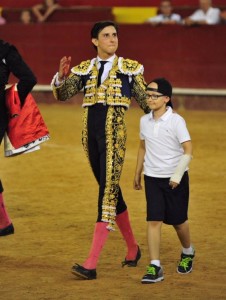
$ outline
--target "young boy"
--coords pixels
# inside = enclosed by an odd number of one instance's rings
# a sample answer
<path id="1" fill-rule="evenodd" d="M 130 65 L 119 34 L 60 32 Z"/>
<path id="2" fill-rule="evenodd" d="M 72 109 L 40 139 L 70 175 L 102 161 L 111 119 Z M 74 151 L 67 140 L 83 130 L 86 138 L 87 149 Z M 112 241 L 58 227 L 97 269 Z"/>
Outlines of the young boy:
<path id="1" fill-rule="evenodd" d="M 195 252 L 190 240 L 189 227 L 187 214 L 189 197 L 189 189 L 188 166 L 192 156 L 192 148 L 191 139 L 185 123 L 184 119 L 172 110 L 172 104 L 171 100 L 172 92 L 172 86 L 165 78 L 158 78 L 151 81 L 146 88 L 147 103 L 152 112 L 141 117 L 140 126 L 140 138 L 141 138 L 134 181 L 134 188 L 138 190 L 142 189 L 141 182 L 141 174 L 143 169 L 147 207 L 147 226 L 148 244 L 150 259 L 150 264 L 147 268 L 147 272 L 140 281 L 144 284 L 155 283 L 163 280 L 163 270 L 160 261 L 160 242 L 162 222 L 173 226 L 176 231 L 182 247 L 181 259 L 177 268 L 178 273 L 185 274 L 192 271 L 192 265 Z"/>

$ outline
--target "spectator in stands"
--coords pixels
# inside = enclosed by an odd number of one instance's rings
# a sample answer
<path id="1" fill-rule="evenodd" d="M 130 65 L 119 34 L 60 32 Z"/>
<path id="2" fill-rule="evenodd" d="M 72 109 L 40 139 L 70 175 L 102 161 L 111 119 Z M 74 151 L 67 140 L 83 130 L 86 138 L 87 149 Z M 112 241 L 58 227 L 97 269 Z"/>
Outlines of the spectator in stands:
<path id="1" fill-rule="evenodd" d="M 6 19 L 1 16 L 0 17 L 0 25 L 5 25 L 6 23 Z"/>
<path id="2" fill-rule="evenodd" d="M 194 12 L 191 16 L 188 17 L 183 20 L 185 25 L 191 26 L 194 25 L 212 25 L 219 24 L 220 22 L 220 9 L 212 7 L 212 1 L 210 0 L 199 0 L 199 4 L 200 8 Z"/>
<path id="3" fill-rule="evenodd" d="M 160 4 L 159 10 L 160 12 L 161 13 L 156 16 L 152 17 L 148 19 L 147 19 L 146 23 L 150 23 L 151 25 L 155 26 L 163 24 L 180 24 L 182 20 L 180 15 L 178 14 L 173 13 L 173 8 L 171 0 L 162 0 Z"/>
<path id="4" fill-rule="evenodd" d="M 32 7 L 32 10 L 37 19 L 38 22 L 45 22 L 48 18 L 56 9 L 60 7 L 60 6 L 57 2 L 57 0 L 45 0 L 42 4 L 38 4 Z"/>
<path id="5" fill-rule="evenodd" d="M 226 23 L 226 10 L 222 11 L 220 15 L 221 19 L 222 24 L 223 23 Z"/>
<path id="6" fill-rule="evenodd" d="M 30 10 L 23 10 L 21 13 L 20 17 L 20 21 L 24 24 L 28 24 L 32 23 L 32 18 Z"/>
<path id="7" fill-rule="evenodd" d="M 2 7 L 0 7 L 0 25 L 5 25 L 6 24 L 6 20 L 3 16 L 2 18 Z"/>

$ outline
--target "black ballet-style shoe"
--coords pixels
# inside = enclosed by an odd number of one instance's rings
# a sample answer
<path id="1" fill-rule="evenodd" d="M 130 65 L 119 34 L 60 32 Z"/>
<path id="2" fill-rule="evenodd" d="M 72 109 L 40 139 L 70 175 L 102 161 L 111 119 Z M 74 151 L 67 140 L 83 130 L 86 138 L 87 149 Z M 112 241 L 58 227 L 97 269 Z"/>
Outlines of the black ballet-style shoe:
<path id="1" fill-rule="evenodd" d="M 71 273 L 79 277 L 84 279 L 91 280 L 96 279 L 97 276 L 96 269 L 87 269 L 82 266 L 78 264 L 75 264 L 72 268 Z"/>
<path id="2" fill-rule="evenodd" d="M 0 229 L 0 236 L 6 236 L 12 234 L 14 234 L 14 227 L 12 223 L 11 224 L 4 228 Z"/>
<path id="3" fill-rule="evenodd" d="M 141 257 L 141 252 L 139 246 L 138 247 L 137 254 L 135 259 L 133 260 L 127 260 L 125 257 L 125 259 L 122 263 L 122 267 L 126 266 L 131 267 L 136 267 L 137 265 L 137 263 Z"/>

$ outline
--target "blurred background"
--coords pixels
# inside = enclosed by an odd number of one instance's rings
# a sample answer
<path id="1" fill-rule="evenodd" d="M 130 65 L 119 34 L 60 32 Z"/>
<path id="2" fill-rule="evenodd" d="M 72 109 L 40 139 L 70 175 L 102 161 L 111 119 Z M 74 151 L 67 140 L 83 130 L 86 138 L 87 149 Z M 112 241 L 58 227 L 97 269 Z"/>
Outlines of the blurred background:
<path id="1" fill-rule="evenodd" d="M 57 71 L 60 58 L 65 55 L 72 56 L 72 65 L 76 65 L 82 61 L 95 57 L 96 53 L 91 44 L 90 37 L 90 30 L 94 22 L 102 20 L 113 20 L 119 23 L 119 48 L 117 54 L 126 58 L 137 60 L 144 65 L 145 73 L 145 78 L 147 82 L 156 77 L 163 76 L 173 83 L 176 107 L 192 109 L 226 109 L 226 103 L 225 99 L 226 91 L 226 23 L 222 21 L 218 25 L 185 26 L 181 24 L 152 26 L 145 20 L 158 14 L 159 12 L 160 1 L 154 0 L 110 0 L 106 1 L 100 0 L 68 0 L 50 1 L 58 5 L 45 20 L 38 20 L 32 8 L 37 5 L 43 5 L 43 10 L 49 1 L 31 0 L 1 0 L 1 17 L 6 21 L 0 27 L 0 38 L 14 44 L 38 78 L 38 84 L 34 89 L 36 100 L 42 102 L 49 102 L 54 101 L 49 86 L 53 76 Z M 199 8 L 199 1 L 195 0 L 172 0 L 173 12 L 179 14 L 183 20 Z M 214 0 L 211 6 L 219 8 L 222 12 L 226 10 L 226 2 L 222 0 Z M 10 78 L 10 83 L 14 82 L 14 78 Z"/>

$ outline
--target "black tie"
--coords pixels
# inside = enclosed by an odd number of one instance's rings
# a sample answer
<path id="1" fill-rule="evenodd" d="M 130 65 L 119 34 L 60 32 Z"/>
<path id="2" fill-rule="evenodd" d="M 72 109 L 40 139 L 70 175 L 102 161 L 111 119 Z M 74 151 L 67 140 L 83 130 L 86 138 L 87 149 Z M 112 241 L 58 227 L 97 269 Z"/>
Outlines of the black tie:
<path id="1" fill-rule="evenodd" d="M 107 63 L 107 61 L 100 61 L 101 66 L 99 70 L 98 75 L 97 87 L 99 87 L 101 83 L 101 77 L 103 73 L 104 69 L 104 68 L 105 63 Z"/>

